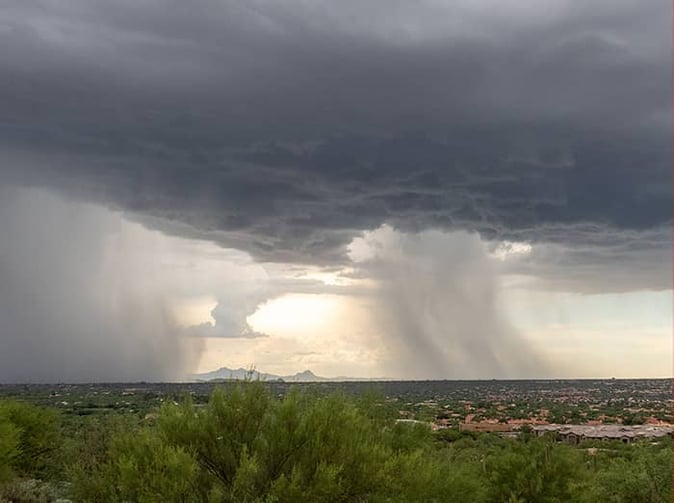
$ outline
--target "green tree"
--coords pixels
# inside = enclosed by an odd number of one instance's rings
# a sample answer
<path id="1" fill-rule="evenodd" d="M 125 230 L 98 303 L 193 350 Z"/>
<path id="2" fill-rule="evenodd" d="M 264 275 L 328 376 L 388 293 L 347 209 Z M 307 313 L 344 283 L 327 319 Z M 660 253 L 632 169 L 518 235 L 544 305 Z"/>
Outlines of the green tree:
<path id="1" fill-rule="evenodd" d="M 611 503 L 670 503 L 672 499 L 672 461 L 671 440 L 658 446 L 652 446 L 640 444 L 628 446 L 629 450 L 625 450 L 618 455 L 602 456 L 597 463 L 598 467 L 593 475 L 591 483 L 579 494 L 578 501 L 589 503 L 595 501 L 603 501 Z"/>
<path id="2" fill-rule="evenodd" d="M 19 446 L 20 442 L 20 430 L 6 418 L 0 417 L 0 485 L 12 479 L 14 472 L 13 467 L 20 454 Z"/>
<path id="3" fill-rule="evenodd" d="M 490 454 L 486 468 L 491 493 L 490 500 L 497 502 L 506 502 L 510 499 L 546 503 L 560 503 L 573 501 L 573 489 L 572 482 L 580 479 L 582 475 L 579 469 L 582 465 L 582 458 L 579 452 L 568 446 L 538 439 L 534 439 L 527 442 L 515 441 L 507 443 L 504 448 Z"/>
<path id="4" fill-rule="evenodd" d="M 91 473 L 83 470 L 74 472 L 73 489 L 73 496 L 76 501 L 89 502 L 127 502 L 152 503 L 157 501 L 178 502 L 198 501 L 195 488 L 198 467 L 196 461 L 187 453 L 181 449 L 167 445 L 160 437 L 147 430 L 135 433 L 126 433 L 116 438 L 112 443 L 107 460 L 99 465 Z"/>
<path id="5" fill-rule="evenodd" d="M 60 425 L 58 414 L 54 410 L 40 408 L 24 403 L 12 401 L 2 401 L 0 405 L 0 424 L 5 424 L 0 435 L 4 440 L 0 440 L 1 444 L 12 445 L 18 435 L 18 445 L 14 448 L 8 447 L 4 449 L 14 450 L 8 465 L 19 475 L 41 478 L 51 475 L 60 465 L 57 461 L 55 455 L 61 446 Z"/>

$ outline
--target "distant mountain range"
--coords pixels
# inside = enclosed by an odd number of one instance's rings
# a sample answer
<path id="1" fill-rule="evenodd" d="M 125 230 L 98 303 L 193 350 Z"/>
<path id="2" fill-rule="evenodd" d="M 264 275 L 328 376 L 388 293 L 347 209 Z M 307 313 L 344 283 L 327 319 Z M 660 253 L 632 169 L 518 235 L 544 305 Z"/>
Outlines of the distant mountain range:
<path id="1" fill-rule="evenodd" d="M 376 381 L 391 380 L 384 378 L 360 378 L 341 376 L 330 378 L 315 375 L 311 370 L 307 370 L 291 375 L 281 376 L 242 368 L 234 369 L 230 369 L 226 367 L 209 372 L 191 375 L 191 380 L 198 381 L 227 380 L 242 380 L 247 378 L 255 380 L 272 381 L 297 382 L 352 381 Z"/>

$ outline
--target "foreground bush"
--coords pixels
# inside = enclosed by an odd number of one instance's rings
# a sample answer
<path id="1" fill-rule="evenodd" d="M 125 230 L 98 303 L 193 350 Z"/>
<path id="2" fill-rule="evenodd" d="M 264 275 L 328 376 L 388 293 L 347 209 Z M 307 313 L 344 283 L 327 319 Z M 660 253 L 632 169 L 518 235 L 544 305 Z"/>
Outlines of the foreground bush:
<path id="1" fill-rule="evenodd" d="M 61 447 L 60 422 L 58 414 L 51 410 L 39 408 L 28 404 L 12 401 L 2 401 L 0 405 L 0 502 L 25 503 L 45 503 L 55 500 L 54 491 L 52 486 L 44 481 L 60 474 L 61 464 L 58 459 L 58 453 Z"/>
<path id="2" fill-rule="evenodd" d="M 28 404 L 12 401 L 0 402 L 0 480 L 6 480 L 14 475 L 33 478 L 47 478 L 55 472 L 59 465 L 56 454 L 61 447 L 60 424 L 58 414 L 51 410 L 36 407 Z"/>
<path id="3" fill-rule="evenodd" d="M 112 414 L 67 423 L 65 448 L 60 448 L 58 417 L 51 412 L 14 403 L 0 403 L 0 502 L 46 503 L 55 501 L 56 493 L 75 502 L 226 502 L 259 503 L 346 502 L 361 503 L 448 502 L 483 503 L 561 502 L 671 503 L 672 462 L 671 439 L 628 446 L 602 442 L 600 448 L 591 451 L 525 435 L 517 441 L 488 434 L 433 433 L 423 425 L 399 423 L 373 399 L 350 399 L 339 393 L 321 397 L 293 391 L 281 399 L 271 396 L 264 384 L 252 382 L 216 390 L 207 405 L 195 405 L 189 399 L 180 405 L 166 404 L 153 421 L 142 421 L 136 416 Z M 67 471 L 54 469 L 64 463 L 69 464 Z"/>
<path id="4" fill-rule="evenodd" d="M 7 417 L 0 416 L 0 484 L 8 483 L 14 476 L 14 467 L 16 459 L 19 457 L 20 431 Z"/>
<path id="5" fill-rule="evenodd" d="M 77 501 L 123 501 L 145 503 L 160 501 L 172 502 L 191 501 L 190 495 L 197 491 L 195 484 L 198 467 L 194 459 L 181 449 L 172 447 L 161 441 L 159 437 L 148 431 L 122 434 L 112 442 L 109 453 L 109 458 L 89 472 L 81 469 L 73 472 L 74 481 L 73 498 Z"/>
<path id="6" fill-rule="evenodd" d="M 111 443 L 105 459 L 93 464 L 80 463 L 74 473 L 73 496 L 78 501 L 154 501 L 293 502 L 419 501 L 446 501 L 447 493 L 476 495 L 480 492 L 479 482 L 465 470 L 456 470 L 434 446 L 429 430 L 424 427 L 397 426 L 378 417 L 363 403 L 358 403 L 340 394 L 317 398 L 293 391 L 282 400 L 272 398 L 262 383 L 247 383 L 215 391 L 206 407 L 197 407 L 189 400 L 178 406 L 166 404 L 161 411 L 156 427 L 119 435 Z"/>
<path id="7" fill-rule="evenodd" d="M 393 454 L 383 441 L 381 429 L 356 408 L 355 404 L 338 394 L 314 400 L 293 391 L 283 400 L 271 400 L 265 387 L 256 382 L 225 391 L 217 390 L 204 410 L 198 410 L 189 402 L 179 407 L 165 406 L 159 421 L 159 431 L 163 439 L 172 446 L 190 451 L 204 472 L 212 481 L 212 491 L 219 493 L 223 501 L 353 501 L 376 493 L 384 488 L 385 479 L 381 468 Z"/>

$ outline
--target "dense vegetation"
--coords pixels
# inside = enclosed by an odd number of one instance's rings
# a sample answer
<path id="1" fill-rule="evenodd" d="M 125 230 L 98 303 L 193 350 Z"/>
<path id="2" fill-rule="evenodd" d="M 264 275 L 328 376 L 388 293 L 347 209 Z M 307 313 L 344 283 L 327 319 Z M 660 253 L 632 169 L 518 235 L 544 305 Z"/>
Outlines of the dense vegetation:
<path id="1" fill-rule="evenodd" d="M 470 435 L 451 429 L 434 432 L 422 425 L 395 422 L 386 402 L 366 395 L 354 400 L 338 392 L 323 396 L 293 389 L 281 399 L 272 394 L 264 384 L 251 382 L 216 389 L 207 404 L 195 403 L 188 397 L 179 404 L 167 401 L 157 413 L 143 417 L 117 414 L 81 416 L 79 421 L 66 420 L 54 411 L 8 400 L 0 403 L 0 501 L 27 502 L 54 501 L 57 497 L 84 502 L 411 502 L 650 502 L 672 502 L 671 440 L 624 445 L 617 443 L 574 447 L 525 434 L 518 439 L 501 438 L 492 434 Z"/>
<path id="2" fill-rule="evenodd" d="M 604 423 L 638 424 L 656 421 L 672 422 L 672 379 L 602 379 L 597 380 L 390 381 L 380 382 L 331 382 L 290 383 L 267 381 L 265 385 L 273 395 L 285 395 L 292 387 L 326 395 L 339 390 L 351 396 L 359 396 L 374 389 L 404 417 L 428 421 L 444 418 L 454 427 L 471 415 L 473 422 L 490 419 L 505 422 L 512 420 L 544 420 L 551 423 L 567 423 L 578 424 L 598 420 Z M 186 394 L 191 394 L 196 404 L 206 403 L 215 386 L 212 382 L 188 383 L 10 384 L 0 384 L 0 398 L 15 399 L 61 411 L 67 422 L 80 416 L 110 414 L 131 414 L 143 416 L 154 410 L 166 399 L 179 400 Z"/>

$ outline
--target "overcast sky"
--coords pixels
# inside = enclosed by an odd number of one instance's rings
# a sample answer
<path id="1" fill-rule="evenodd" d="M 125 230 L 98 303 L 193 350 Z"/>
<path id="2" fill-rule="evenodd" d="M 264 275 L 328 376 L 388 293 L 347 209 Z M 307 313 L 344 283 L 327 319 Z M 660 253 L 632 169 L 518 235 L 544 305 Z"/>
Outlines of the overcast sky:
<path id="1" fill-rule="evenodd" d="M 671 376 L 672 63 L 671 58 L 671 4 L 663 0 L 475 0 L 361 1 L 97 0 L 41 1 L 8 0 L 0 10 L 0 381 L 177 379 L 197 370 L 255 365 L 263 371 L 289 374 L 308 367 L 320 374 L 420 378 Z"/>

